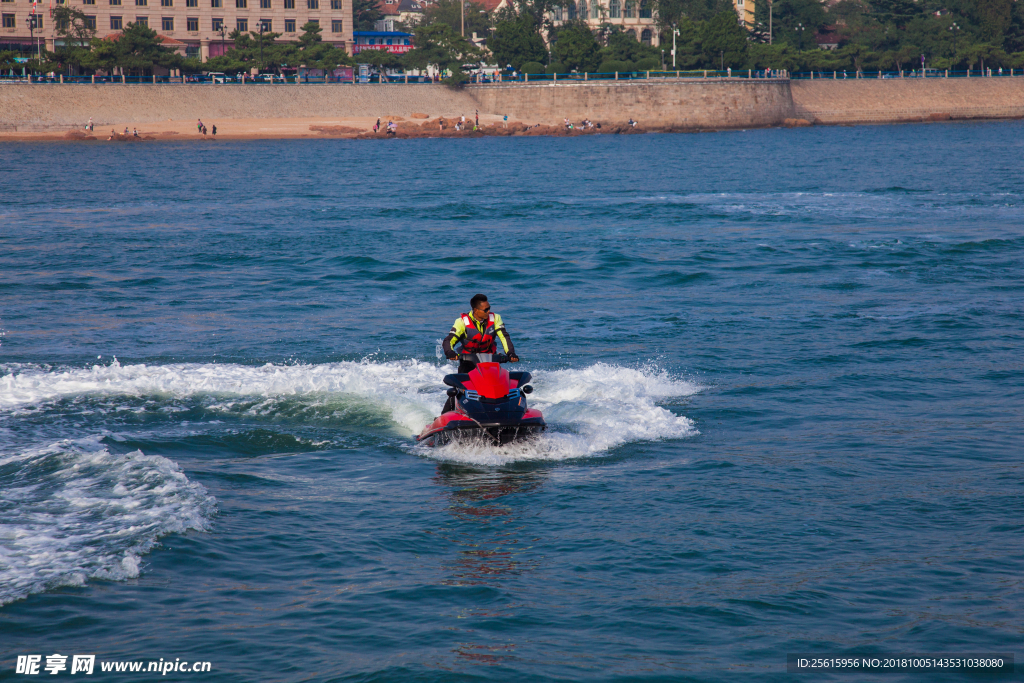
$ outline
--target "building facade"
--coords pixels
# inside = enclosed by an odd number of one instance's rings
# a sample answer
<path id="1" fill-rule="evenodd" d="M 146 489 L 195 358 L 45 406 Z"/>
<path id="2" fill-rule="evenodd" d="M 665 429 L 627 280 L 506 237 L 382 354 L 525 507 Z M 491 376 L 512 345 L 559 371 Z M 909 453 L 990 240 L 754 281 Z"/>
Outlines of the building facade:
<path id="1" fill-rule="evenodd" d="M 567 21 L 583 20 L 596 31 L 603 24 L 609 24 L 621 27 L 624 31 L 631 32 L 638 41 L 645 44 L 659 46 L 661 39 L 654 14 L 653 3 L 649 0 L 578 0 L 553 9 L 550 15 L 552 22 L 557 25 Z M 754 27 L 755 0 L 732 0 L 740 23 L 749 29 Z M 667 42 L 671 46 L 671 36 L 667 36 Z M 508 0 L 502 0 L 500 6 L 504 6 Z"/>
<path id="2" fill-rule="evenodd" d="M 98 39 L 117 34 L 129 23 L 144 23 L 171 42 L 185 44 L 185 54 L 204 60 L 223 54 L 234 45 L 228 36 L 234 30 L 259 32 L 260 28 L 282 34 L 280 40 L 293 41 L 299 37 L 302 25 L 309 21 L 319 22 L 323 42 L 347 49 L 352 46 L 352 0 L 63 0 L 54 4 L 66 2 L 85 13 Z M 30 57 L 37 51 L 33 37 L 43 39 L 43 48 L 51 50 L 62 41 L 50 17 L 50 6 L 35 5 L 37 25 L 33 33 L 28 30 L 34 4 L 28 0 L 0 0 L 0 50 L 11 49 Z"/>

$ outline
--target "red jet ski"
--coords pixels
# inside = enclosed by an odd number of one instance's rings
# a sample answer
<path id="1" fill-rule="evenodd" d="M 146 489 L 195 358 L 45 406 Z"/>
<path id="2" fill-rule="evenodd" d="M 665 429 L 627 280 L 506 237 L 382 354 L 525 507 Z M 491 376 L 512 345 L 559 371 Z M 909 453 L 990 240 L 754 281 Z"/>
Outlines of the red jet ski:
<path id="1" fill-rule="evenodd" d="M 448 374 L 442 381 L 449 386 L 448 395 L 454 398 L 455 408 L 439 416 L 423 430 L 416 440 L 431 446 L 440 445 L 459 440 L 480 440 L 497 446 L 525 440 L 547 428 L 541 411 L 527 408 L 526 396 L 534 390 L 528 383 L 531 378 L 530 372 L 508 372 L 499 365 L 508 361 L 504 354 L 485 354 L 461 353 L 459 359 L 478 363 L 469 374 Z"/>

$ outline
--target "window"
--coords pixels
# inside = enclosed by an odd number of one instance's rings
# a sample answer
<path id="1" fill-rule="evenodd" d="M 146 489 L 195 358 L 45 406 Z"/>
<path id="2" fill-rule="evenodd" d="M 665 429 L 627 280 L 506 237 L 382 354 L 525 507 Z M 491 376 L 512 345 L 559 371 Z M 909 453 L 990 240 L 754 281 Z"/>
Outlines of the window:
<path id="1" fill-rule="evenodd" d="M 332 28 L 332 33 L 343 33 L 343 20 L 332 20 L 331 24 Z"/>
<path id="2" fill-rule="evenodd" d="M 15 14 L 6 14 L 6 13 L 2 15 L 2 24 L 3 28 L 16 28 Z"/>
<path id="3" fill-rule="evenodd" d="M 578 14 L 581 20 L 585 20 L 589 19 L 588 8 L 587 0 L 579 0 L 578 7 Z"/>
<path id="4" fill-rule="evenodd" d="M 34 28 L 39 29 L 43 28 L 43 15 L 33 15 L 34 24 Z"/>
<path id="5" fill-rule="evenodd" d="M 343 9 L 342 4 L 342 0 L 331 0 L 331 9 L 334 10 L 339 10 Z"/>
<path id="6" fill-rule="evenodd" d="M 554 21 L 562 21 L 562 9 L 559 5 L 552 8 L 553 18 Z"/>
<path id="7" fill-rule="evenodd" d="M 317 19 L 312 19 L 308 20 L 308 23 L 314 24 L 315 26 L 319 26 L 319 20 Z"/>
<path id="8" fill-rule="evenodd" d="M 623 9 L 623 18 L 633 18 L 635 14 L 634 10 L 635 4 L 632 0 L 626 0 Z"/>
<path id="9" fill-rule="evenodd" d="M 186 45 L 186 58 L 198 59 L 201 55 L 200 44 L 190 43 Z"/>
<path id="10" fill-rule="evenodd" d="M 136 19 L 135 23 L 143 26 L 148 27 L 148 17 L 144 17 L 137 16 Z"/>
<path id="11" fill-rule="evenodd" d="M 224 23 L 223 18 L 212 18 L 212 31 L 217 32 L 221 31 L 223 27 Z"/>
<path id="12" fill-rule="evenodd" d="M 166 7 L 173 7 L 173 0 L 161 0 L 161 6 Z"/>
<path id="13" fill-rule="evenodd" d="M 95 5 L 95 0 L 83 0 L 83 5 Z"/>
<path id="14" fill-rule="evenodd" d="M 241 9 L 247 8 L 247 0 L 235 0 L 236 4 L 236 8 L 243 8 Z"/>
<path id="15" fill-rule="evenodd" d="M 410 39 L 406 38 L 405 40 L 404 38 L 404 45 L 409 46 L 410 44 Z"/>
<path id="16" fill-rule="evenodd" d="M 85 26 L 87 29 L 95 31 L 97 27 L 96 15 L 86 15 L 85 18 Z"/>
<path id="17" fill-rule="evenodd" d="M 620 0 L 610 0 L 609 7 L 609 17 L 612 18 L 616 18 L 616 19 L 621 17 L 621 9 Z"/>
<path id="18" fill-rule="evenodd" d="M 261 9 L 270 9 L 272 8 L 272 4 L 271 0 L 260 0 L 260 5 Z"/>
<path id="19" fill-rule="evenodd" d="M 262 29 L 263 32 L 272 32 L 272 19 L 260 19 L 258 26 Z"/>
<path id="20" fill-rule="evenodd" d="M 162 17 L 162 30 L 172 32 L 174 31 L 174 17 Z"/>
<path id="21" fill-rule="evenodd" d="M 190 32 L 199 32 L 199 17 L 190 17 L 186 19 L 187 29 Z"/>
<path id="22" fill-rule="evenodd" d="M 598 0 L 591 0 L 590 7 L 590 14 L 591 18 L 596 19 L 601 18 L 600 8 L 598 4 Z"/>
<path id="23" fill-rule="evenodd" d="M 186 0 L 186 7 L 195 8 L 199 7 L 198 6 L 198 0 Z"/>
<path id="24" fill-rule="evenodd" d="M 287 9 L 295 9 L 295 0 L 284 0 L 284 8 Z"/>
<path id="25" fill-rule="evenodd" d="M 241 32 L 248 32 L 248 23 L 247 19 L 243 18 L 236 19 L 236 29 Z"/>
<path id="26" fill-rule="evenodd" d="M 221 8 L 222 6 L 222 0 L 211 0 L 211 8 Z"/>
<path id="27" fill-rule="evenodd" d="M 122 30 L 122 16 L 110 16 L 110 29 L 118 31 Z"/>
<path id="28" fill-rule="evenodd" d="M 566 7 L 567 19 L 570 21 L 574 21 L 576 18 L 576 6 L 574 1 L 568 3 Z"/>
<path id="29" fill-rule="evenodd" d="M 644 29 L 641 34 L 641 42 L 647 45 L 650 45 L 652 41 L 652 33 L 650 29 Z"/>
<path id="30" fill-rule="evenodd" d="M 393 39 L 389 38 L 387 39 L 386 40 L 386 44 L 390 46 L 391 45 L 393 44 Z M 341 32 L 339 31 L 334 31 L 337 32 Z"/>
<path id="31" fill-rule="evenodd" d="M 148 0 L 135 0 L 136 7 L 137 6 L 148 6 Z"/>
<path id="32" fill-rule="evenodd" d="M 296 32 L 296 19 L 285 19 L 284 24 L 284 29 L 285 33 L 292 33 Z"/>
<path id="33" fill-rule="evenodd" d="M 314 10 L 319 9 L 319 0 L 307 0 L 307 9 Z"/>
<path id="34" fill-rule="evenodd" d="M 651 5 L 649 0 L 642 0 L 640 4 L 639 13 L 639 17 L 648 19 L 652 18 L 652 14 Z"/>

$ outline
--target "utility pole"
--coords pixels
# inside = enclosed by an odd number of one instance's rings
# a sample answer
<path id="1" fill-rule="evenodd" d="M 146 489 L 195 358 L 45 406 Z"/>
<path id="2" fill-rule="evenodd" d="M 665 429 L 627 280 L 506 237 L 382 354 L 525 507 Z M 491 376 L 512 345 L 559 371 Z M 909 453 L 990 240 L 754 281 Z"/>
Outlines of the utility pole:
<path id="1" fill-rule="evenodd" d="M 461 34 L 464 39 L 465 36 L 465 11 L 466 0 L 460 0 L 460 12 L 461 30 Z"/>
<path id="2" fill-rule="evenodd" d="M 676 67 L 676 53 L 677 55 L 676 46 L 676 37 L 679 33 L 677 28 L 673 27 L 673 36 L 672 59 L 672 65 L 674 70 Z"/>
<path id="3" fill-rule="evenodd" d="M 773 42 L 773 4 L 771 0 L 768 0 L 769 10 L 769 44 L 771 45 Z"/>
<path id="4" fill-rule="evenodd" d="M 263 62 L 263 37 L 265 26 L 263 21 L 261 18 L 259 26 L 260 46 L 260 59 L 259 63 L 258 74 L 262 74 Z"/>

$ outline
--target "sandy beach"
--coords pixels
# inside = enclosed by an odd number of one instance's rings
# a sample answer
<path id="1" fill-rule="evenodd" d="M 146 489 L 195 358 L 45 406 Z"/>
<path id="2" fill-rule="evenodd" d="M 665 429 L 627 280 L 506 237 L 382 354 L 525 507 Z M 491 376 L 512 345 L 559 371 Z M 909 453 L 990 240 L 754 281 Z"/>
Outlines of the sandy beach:
<path id="1" fill-rule="evenodd" d="M 537 122 L 509 121 L 506 126 L 501 117 L 493 115 L 480 115 L 480 128 L 474 132 L 472 115 L 467 115 L 465 130 L 456 130 L 455 125 L 458 119 L 453 117 L 407 118 L 399 116 L 381 117 L 381 129 L 374 134 L 373 127 L 378 117 L 299 118 L 203 120 L 208 132 L 205 136 L 197 132 L 197 121 L 169 120 L 165 122 L 138 124 L 123 123 L 96 125 L 94 131 L 72 130 L 0 132 L 0 141 L 109 141 L 113 133 L 113 141 L 193 141 L 345 138 L 349 139 L 428 138 L 442 137 L 447 138 L 501 136 L 569 136 L 593 134 L 615 134 L 647 132 L 651 130 L 621 122 L 595 122 L 595 127 L 587 129 L 550 125 Z M 386 125 L 391 120 L 396 126 L 394 136 L 386 134 Z M 211 133 L 214 125 L 218 128 L 216 136 Z M 139 137 L 133 136 L 136 129 Z"/>

